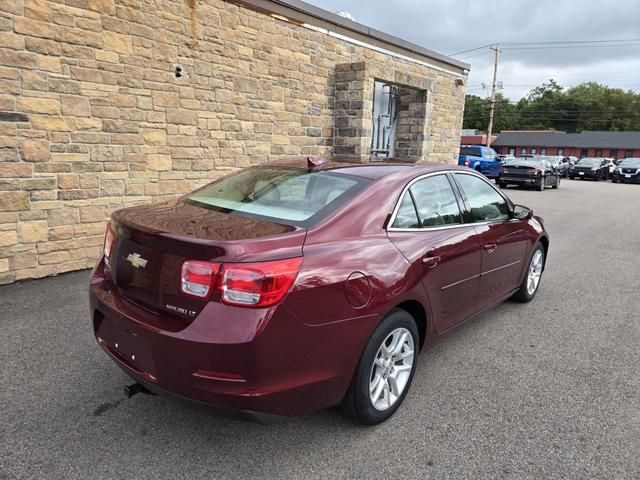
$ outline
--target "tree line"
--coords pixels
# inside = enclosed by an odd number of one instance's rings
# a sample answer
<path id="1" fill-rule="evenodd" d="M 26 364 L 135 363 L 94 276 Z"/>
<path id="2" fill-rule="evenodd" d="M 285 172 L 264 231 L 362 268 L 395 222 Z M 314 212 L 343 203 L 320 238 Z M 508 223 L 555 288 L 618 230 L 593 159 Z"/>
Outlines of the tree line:
<path id="1" fill-rule="evenodd" d="M 577 133 L 586 130 L 625 131 L 640 131 L 640 94 L 633 91 L 610 87 L 594 82 L 587 82 L 565 89 L 552 79 L 531 90 L 528 95 L 516 102 L 510 100 L 500 93 L 496 94 L 496 105 L 493 132 L 504 130 L 533 130 L 554 129 L 572 133 Z M 488 99 L 473 95 L 466 95 L 463 128 L 487 131 L 490 105 Z"/>

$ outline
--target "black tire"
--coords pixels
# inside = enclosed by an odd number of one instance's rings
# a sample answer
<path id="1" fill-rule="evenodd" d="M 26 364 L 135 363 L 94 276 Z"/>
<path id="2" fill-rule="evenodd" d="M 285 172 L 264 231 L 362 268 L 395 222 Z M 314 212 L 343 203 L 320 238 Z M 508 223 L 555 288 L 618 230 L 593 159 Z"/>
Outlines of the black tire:
<path id="1" fill-rule="evenodd" d="M 506 183 L 499 182 L 498 184 L 499 188 L 504 189 L 508 188 Z"/>
<path id="2" fill-rule="evenodd" d="M 569 178 L 570 180 L 574 180 L 574 176 L 569 176 Z"/>
<path id="3" fill-rule="evenodd" d="M 560 184 L 560 176 L 557 176 L 554 185 L 553 184 L 552 189 L 558 189 Z"/>
<path id="4" fill-rule="evenodd" d="M 612 183 L 618 183 L 618 180 L 614 178 L 612 178 Z"/>
<path id="5" fill-rule="evenodd" d="M 417 364 L 417 357 L 419 346 L 419 335 L 416 322 L 412 315 L 401 309 L 394 309 L 385 317 L 372 334 L 363 352 L 349 388 L 341 404 L 342 412 L 355 421 L 363 424 L 374 425 L 382 422 L 392 416 L 402 403 L 410 388 Z M 410 374 L 404 389 L 396 401 L 387 410 L 379 410 L 375 408 L 370 398 L 369 389 L 374 361 L 382 344 L 392 332 L 399 328 L 406 328 L 412 336 L 414 348 L 413 362 Z"/>
<path id="6" fill-rule="evenodd" d="M 527 303 L 533 299 L 538 291 L 543 271 L 540 272 L 540 279 L 535 289 L 531 294 L 527 287 L 528 285 L 529 273 L 534 257 L 539 250 L 542 254 L 542 264 L 544 269 L 545 255 L 545 251 L 543 245 L 539 242 L 537 242 L 532 250 L 522 282 L 517 292 L 512 297 L 513 300 L 522 303 Z"/>

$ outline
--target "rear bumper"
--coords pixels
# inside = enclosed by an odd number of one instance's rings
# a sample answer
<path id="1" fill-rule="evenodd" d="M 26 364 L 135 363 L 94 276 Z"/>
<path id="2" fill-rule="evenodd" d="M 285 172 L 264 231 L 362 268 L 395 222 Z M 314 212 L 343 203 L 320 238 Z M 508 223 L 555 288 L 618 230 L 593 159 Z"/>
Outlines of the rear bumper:
<path id="1" fill-rule="evenodd" d="M 590 171 L 586 172 L 569 172 L 569 176 L 573 178 L 586 178 L 593 179 L 602 178 L 602 173 L 599 171 L 595 172 Z"/>
<path id="2" fill-rule="evenodd" d="M 535 186 L 540 184 L 541 177 L 519 177 L 503 176 L 499 176 L 498 179 L 498 183 L 502 183 L 510 185 Z"/>
<path id="3" fill-rule="evenodd" d="M 614 172 L 613 176 L 612 174 L 612 179 L 619 182 L 626 183 L 640 183 L 640 174 L 628 174 L 631 176 L 627 177 L 626 178 L 626 174 L 621 174 Z"/>
<path id="4" fill-rule="evenodd" d="M 92 273 L 90 281 L 90 303 L 93 328 L 97 341 L 113 360 L 133 378 L 152 391 L 216 407 L 221 412 L 235 411 L 232 416 L 256 418 L 262 415 L 291 416 L 303 414 L 339 403 L 346 392 L 361 352 L 353 341 L 354 336 L 366 340 L 378 318 L 357 318 L 320 326 L 309 326 L 300 321 L 284 304 L 268 309 L 239 309 L 211 301 L 191 323 L 182 325 L 132 304 L 118 294 L 105 277 L 101 262 Z"/>

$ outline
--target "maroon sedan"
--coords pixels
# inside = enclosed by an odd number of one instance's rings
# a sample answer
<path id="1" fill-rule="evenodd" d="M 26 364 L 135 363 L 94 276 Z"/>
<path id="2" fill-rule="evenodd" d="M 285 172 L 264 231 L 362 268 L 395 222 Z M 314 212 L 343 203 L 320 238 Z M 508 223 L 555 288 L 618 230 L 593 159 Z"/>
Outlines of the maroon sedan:
<path id="1" fill-rule="evenodd" d="M 550 242 L 541 220 L 525 207 L 516 206 L 479 173 L 449 165 L 373 164 L 344 164 L 312 158 L 252 167 L 216 181 L 184 197 L 160 204 L 122 209 L 114 213 L 105 235 L 104 254 L 90 277 L 91 318 L 98 343 L 137 383 L 137 388 L 196 401 L 229 412 L 267 419 L 270 415 L 297 415 L 338 404 L 357 421 L 373 425 L 391 416 L 407 394 L 416 368 L 418 352 L 448 330 L 509 297 L 526 302 L 536 295 Z"/>

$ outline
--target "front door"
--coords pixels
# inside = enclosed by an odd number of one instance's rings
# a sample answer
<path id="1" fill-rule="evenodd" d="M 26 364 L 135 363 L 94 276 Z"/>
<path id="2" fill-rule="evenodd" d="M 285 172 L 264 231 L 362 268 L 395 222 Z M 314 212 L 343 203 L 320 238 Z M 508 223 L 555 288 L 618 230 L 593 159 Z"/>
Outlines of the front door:
<path id="1" fill-rule="evenodd" d="M 467 220 L 474 225 L 482 251 L 482 259 L 477 302 L 478 311 L 490 306 L 501 300 L 510 292 L 518 287 L 523 269 L 524 258 L 526 254 L 528 238 L 525 226 L 521 220 L 511 219 L 509 202 L 488 182 L 475 175 L 457 173 L 453 175 L 467 203 Z"/>
<path id="2" fill-rule="evenodd" d="M 419 276 L 428 296 L 431 308 L 431 314 L 436 332 L 441 333 L 476 313 L 476 295 L 479 285 L 481 261 L 480 246 L 477 233 L 473 225 L 464 224 L 458 201 L 447 174 L 437 174 L 424 177 L 414 182 L 406 192 L 388 231 L 389 238 L 410 262 L 414 270 Z"/>

